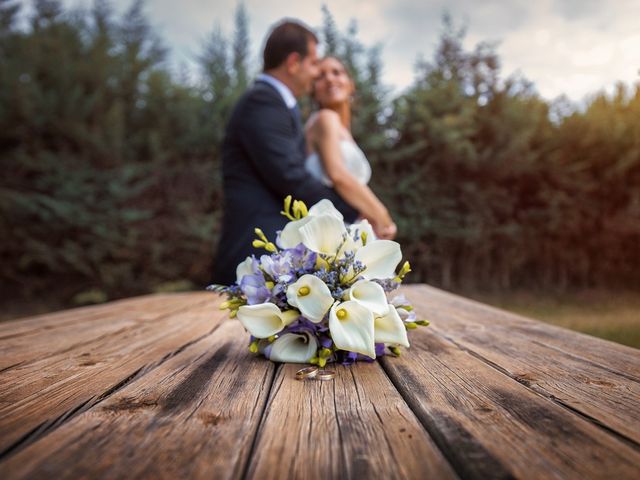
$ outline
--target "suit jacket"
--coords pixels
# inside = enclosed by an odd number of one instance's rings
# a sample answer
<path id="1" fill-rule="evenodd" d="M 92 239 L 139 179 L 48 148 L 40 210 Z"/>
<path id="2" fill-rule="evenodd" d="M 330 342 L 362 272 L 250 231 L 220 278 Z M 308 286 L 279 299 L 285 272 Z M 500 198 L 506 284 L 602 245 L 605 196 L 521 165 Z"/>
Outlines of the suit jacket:
<path id="1" fill-rule="evenodd" d="M 227 126 L 222 147 L 224 212 L 222 231 L 214 266 L 213 283 L 229 285 L 236 281 L 235 271 L 238 264 L 251 254 L 261 255 L 267 252 L 252 248 L 255 227 L 261 228 L 271 242 L 276 240 L 276 231 L 283 229 L 288 220 L 280 214 L 284 198 L 289 195 L 298 200 L 303 200 L 309 207 L 324 198 L 330 199 L 348 222 L 355 221 L 358 212 L 344 202 L 333 189 L 326 187 L 308 173 L 304 165 L 306 154 L 303 126 L 297 112 L 287 107 L 279 92 L 266 82 L 256 81 L 240 99 L 234 108 Z"/>

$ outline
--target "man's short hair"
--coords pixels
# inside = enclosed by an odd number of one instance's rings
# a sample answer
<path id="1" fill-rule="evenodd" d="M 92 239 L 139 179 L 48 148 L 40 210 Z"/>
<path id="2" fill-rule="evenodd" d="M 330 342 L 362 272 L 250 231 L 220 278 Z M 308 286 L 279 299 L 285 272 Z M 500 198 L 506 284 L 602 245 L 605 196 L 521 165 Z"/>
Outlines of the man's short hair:
<path id="1" fill-rule="evenodd" d="M 314 32 L 300 22 L 293 20 L 285 19 L 274 26 L 269 35 L 266 42 L 263 54 L 263 69 L 266 71 L 277 67 L 281 65 L 291 53 L 298 52 L 303 59 L 308 53 L 308 45 L 310 41 L 318 43 L 318 39 Z"/>

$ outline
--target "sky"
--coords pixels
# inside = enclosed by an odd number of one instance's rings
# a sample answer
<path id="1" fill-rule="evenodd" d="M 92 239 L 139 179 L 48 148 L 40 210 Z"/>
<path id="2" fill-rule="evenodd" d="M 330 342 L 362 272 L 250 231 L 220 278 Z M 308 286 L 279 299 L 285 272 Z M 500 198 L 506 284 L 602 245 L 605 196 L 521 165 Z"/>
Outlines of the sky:
<path id="1" fill-rule="evenodd" d="M 551 100 L 563 94 L 577 103 L 600 90 L 611 92 L 618 81 L 633 85 L 640 81 L 640 0 L 302 0 L 243 0 L 249 16 L 251 47 L 257 65 L 264 38 L 271 25 L 286 16 L 300 19 L 313 27 L 319 27 L 322 22 L 321 5 L 327 4 L 340 30 L 344 31 L 353 18 L 359 26 L 358 38 L 367 46 L 382 44 L 383 81 L 398 93 L 411 84 L 414 78 L 414 66 L 418 57 L 432 58 L 441 30 L 443 12 L 448 11 L 457 25 L 467 25 L 465 47 L 471 49 L 480 41 L 497 42 L 497 52 L 502 62 L 502 78 L 517 73 L 532 81 L 542 97 Z M 237 0 L 146 0 L 145 12 L 170 49 L 172 64 L 192 66 L 204 39 L 217 25 L 230 37 L 233 31 L 233 18 Z M 110 0 L 117 12 L 124 12 L 132 0 Z M 66 6 L 90 6 L 93 0 L 62 0 Z"/>

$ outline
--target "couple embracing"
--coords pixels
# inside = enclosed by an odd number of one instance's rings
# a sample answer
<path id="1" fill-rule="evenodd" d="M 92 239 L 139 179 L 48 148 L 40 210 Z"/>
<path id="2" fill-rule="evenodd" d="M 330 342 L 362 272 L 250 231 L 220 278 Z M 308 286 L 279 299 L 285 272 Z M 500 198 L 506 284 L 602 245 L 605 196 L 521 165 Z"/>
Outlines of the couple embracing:
<path id="1" fill-rule="evenodd" d="M 354 84 L 342 62 L 335 57 L 317 58 L 318 39 L 315 34 L 300 22 L 285 20 L 276 25 L 269 34 L 263 52 L 263 71 L 236 104 L 228 123 L 222 150 L 224 198 L 224 213 L 222 233 L 214 266 L 214 283 L 228 285 L 236 281 L 236 266 L 248 256 L 259 253 L 252 245 L 255 227 L 259 227 L 272 241 L 288 220 L 280 214 L 284 198 L 289 195 L 311 206 L 324 198 L 331 200 L 347 222 L 354 222 L 360 217 L 368 220 L 378 238 L 391 239 L 396 235 L 396 227 L 386 208 L 367 185 L 371 175 L 370 165 L 350 133 L 351 101 L 354 93 Z M 296 98 L 311 95 L 318 108 L 303 125 Z"/>

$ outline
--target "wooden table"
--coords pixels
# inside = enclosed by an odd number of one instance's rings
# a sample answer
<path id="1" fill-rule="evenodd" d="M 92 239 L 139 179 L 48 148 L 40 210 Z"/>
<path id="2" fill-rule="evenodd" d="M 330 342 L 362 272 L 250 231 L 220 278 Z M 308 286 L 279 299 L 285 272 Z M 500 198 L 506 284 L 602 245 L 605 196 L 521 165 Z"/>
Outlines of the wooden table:
<path id="1" fill-rule="evenodd" d="M 221 299 L 210 293 L 159 295 L 142 297 L 0 324 L 0 478 L 165 478 L 354 479 L 539 478 L 640 478 L 640 351 L 516 316 L 424 285 L 403 289 L 421 316 L 433 322 L 429 328 L 410 331 L 411 348 L 398 358 L 386 357 L 379 362 L 338 368 L 335 381 L 295 381 L 296 365 L 277 365 L 248 353 L 248 336 L 240 325 L 216 308 Z"/>

